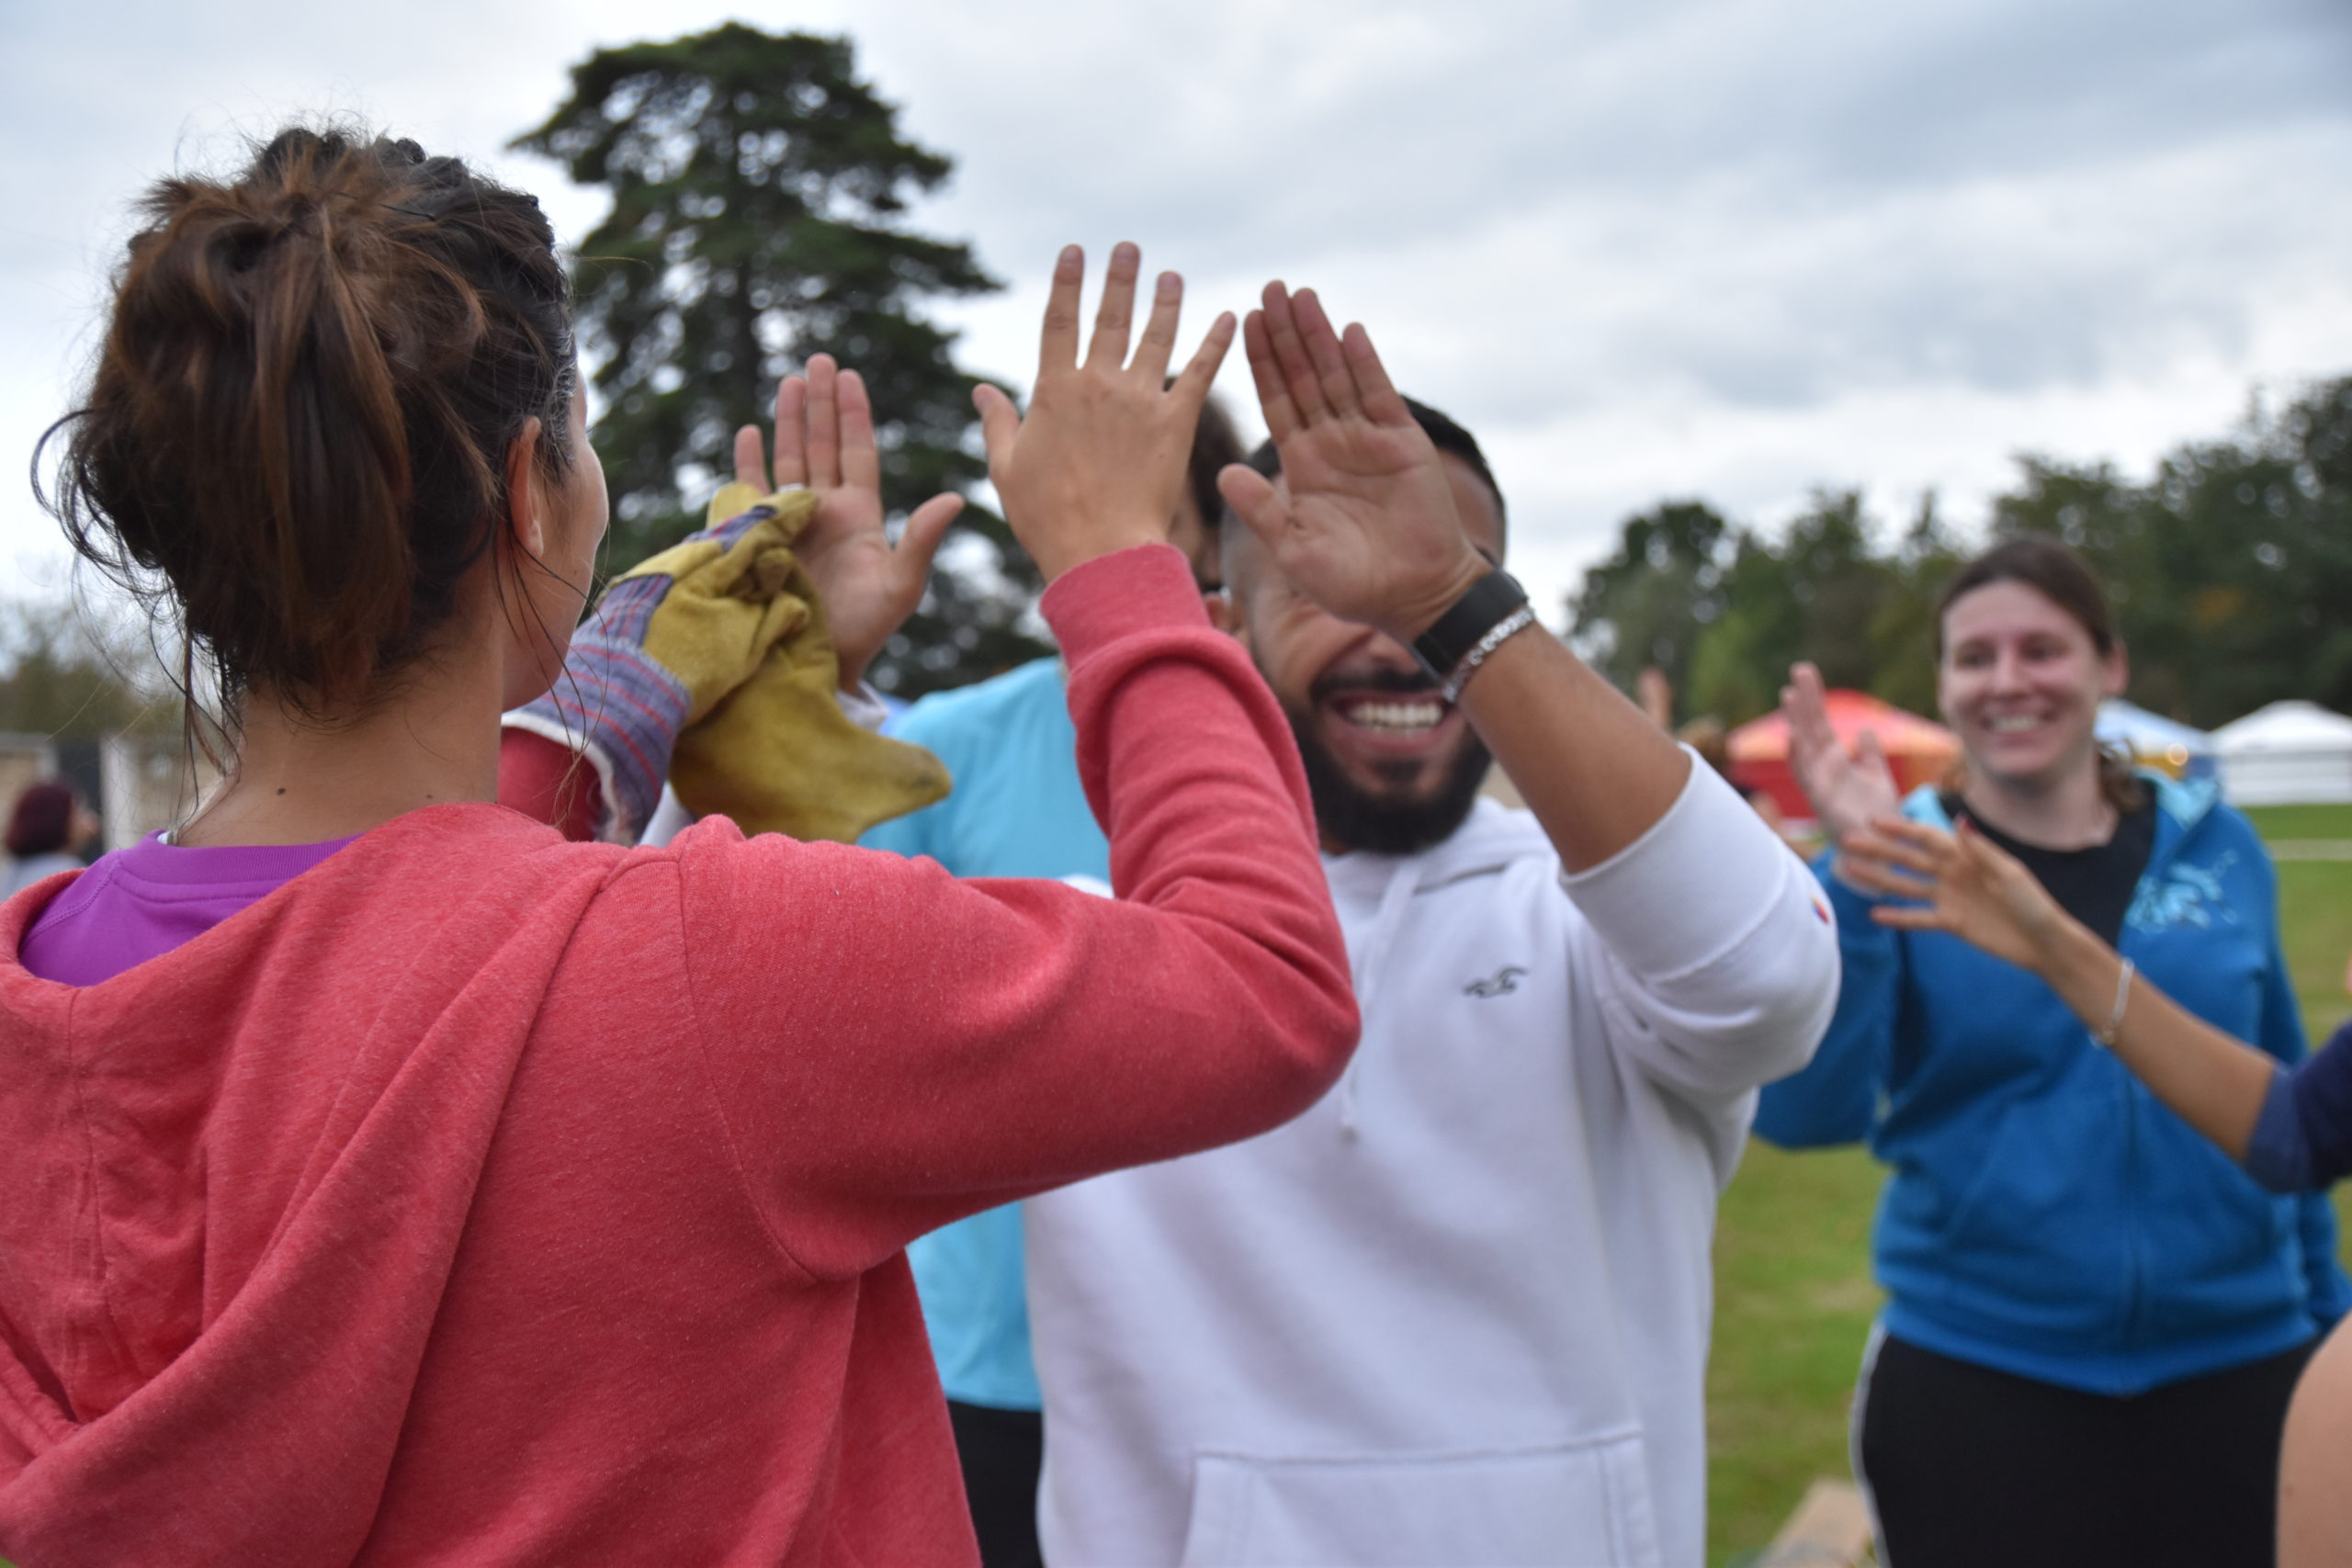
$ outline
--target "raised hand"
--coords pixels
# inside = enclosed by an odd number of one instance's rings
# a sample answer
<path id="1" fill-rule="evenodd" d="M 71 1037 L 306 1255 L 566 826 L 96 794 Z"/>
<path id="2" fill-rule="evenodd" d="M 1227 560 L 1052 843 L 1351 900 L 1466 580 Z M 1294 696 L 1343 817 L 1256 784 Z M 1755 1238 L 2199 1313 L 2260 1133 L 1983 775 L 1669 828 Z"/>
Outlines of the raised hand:
<path id="1" fill-rule="evenodd" d="M 838 370 L 831 356 L 819 353 L 808 360 L 806 375 L 788 376 L 779 386 L 775 405 L 775 441 L 771 472 L 757 426 L 742 426 L 735 440 L 735 479 L 763 492 L 806 485 L 818 500 L 815 515 L 794 546 L 823 603 L 844 688 L 854 688 L 876 652 L 922 602 L 933 558 L 964 501 L 953 493 L 933 497 L 911 513 L 895 548 L 885 533 L 879 468 L 871 403 L 861 377 L 854 370 Z"/>
<path id="2" fill-rule="evenodd" d="M 1167 382 L 1182 305 L 1182 281 L 1174 272 L 1159 275 L 1144 332 L 1129 358 L 1130 333 L 1140 265 L 1139 249 L 1125 243 L 1114 247 L 1093 333 L 1082 364 L 1078 356 L 1084 254 L 1073 244 L 1057 258 L 1045 316 L 1038 376 L 1025 419 L 1003 392 L 985 384 L 975 390 L 991 475 L 1010 525 L 1048 581 L 1086 559 L 1136 545 L 1166 541 L 1203 402 L 1233 335 L 1233 317 L 1221 313 L 1173 385 Z"/>
<path id="3" fill-rule="evenodd" d="M 1871 917 L 1879 923 L 1899 929 L 1950 931 L 1996 957 L 2040 972 L 2054 958 L 2070 919 L 2030 871 L 1962 820 L 1957 835 L 1892 815 L 1882 817 L 1841 840 L 1840 874 L 1865 891 L 1921 902 L 1875 908 Z"/>
<path id="4" fill-rule="evenodd" d="M 1407 643 L 1424 630 L 1490 568 L 1467 541 L 1438 453 L 1392 384 L 1363 326 L 1352 324 L 1338 335 L 1311 289 L 1293 295 L 1275 281 L 1244 323 L 1244 340 L 1264 416 L 1283 462 L 1279 487 L 1245 467 L 1228 467 L 1219 478 L 1220 493 L 1267 546 L 1288 581 L 1331 614 L 1375 626 Z"/>
<path id="5" fill-rule="evenodd" d="M 1849 758 L 1827 716 L 1823 682 L 1816 666 L 1802 662 L 1792 667 L 1790 684 L 1781 694 L 1781 712 L 1787 726 L 1790 767 L 1831 842 L 1842 844 L 1848 837 L 1867 828 L 1875 819 L 1896 816 L 1901 805 L 1895 781 L 1874 735 L 1865 731 L 1855 757 Z"/>

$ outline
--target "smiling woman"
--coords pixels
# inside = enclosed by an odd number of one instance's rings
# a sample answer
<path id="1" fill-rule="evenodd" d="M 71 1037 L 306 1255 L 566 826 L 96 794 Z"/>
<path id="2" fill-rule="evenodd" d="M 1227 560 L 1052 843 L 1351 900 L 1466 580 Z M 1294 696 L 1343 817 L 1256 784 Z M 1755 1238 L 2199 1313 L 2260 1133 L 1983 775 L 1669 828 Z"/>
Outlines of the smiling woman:
<path id="1" fill-rule="evenodd" d="M 1982 1563 L 2263 1564 L 2271 1561 L 2279 1436 L 2290 1393 L 2318 1332 L 2352 1301 L 2324 1202 L 2269 1192 L 2147 1093 L 2108 1049 L 2117 1019 L 2088 1028 L 2030 970 L 1886 912 L 1886 899 L 1907 890 L 1834 849 L 1817 868 L 1838 912 L 1845 975 L 1836 1018 L 1812 1067 L 1764 1091 L 1756 1128 L 1783 1145 L 1864 1139 L 1894 1167 L 1876 1235 L 1877 1274 L 1890 1297 L 1861 1371 L 1853 1448 L 1889 1559 L 1909 1568 Z M 2302 1030 L 2278 944 L 2275 884 L 2258 838 L 2210 791 L 2132 773 L 2097 745 L 2097 705 L 2123 689 L 2129 670 L 2096 578 L 2064 545 L 2028 537 L 2004 543 L 1955 574 L 1939 606 L 1939 702 L 1964 748 L 1958 786 L 1901 800 L 1873 744 L 1848 758 L 1827 723 L 1817 672 L 1800 665 L 1783 698 L 1794 769 L 1835 845 L 1866 846 L 1871 821 L 1901 815 L 1944 829 L 1962 820 L 2023 864 L 2060 906 L 2199 1017 L 2287 1062 L 2304 1055 Z"/>

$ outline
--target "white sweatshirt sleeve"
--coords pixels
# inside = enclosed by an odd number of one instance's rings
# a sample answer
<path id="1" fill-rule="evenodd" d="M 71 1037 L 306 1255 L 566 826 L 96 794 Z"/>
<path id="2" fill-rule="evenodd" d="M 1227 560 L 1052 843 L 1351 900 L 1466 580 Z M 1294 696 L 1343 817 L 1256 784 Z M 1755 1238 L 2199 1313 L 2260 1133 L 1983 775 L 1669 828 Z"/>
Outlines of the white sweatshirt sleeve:
<path id="1" fill-rule="evenodd" d="M 1600 864 L 1561 879 L 1606 952 L 1594 976 L 1613 1047 L 1659 1086 L 1702 1100 L 1721 1101 L 1800 1069 L 1809 1060 L 1835 1010 L 1839 973 L 1835 921 L 1812 874 L 1730 786 L 1693 753 L 1690 779 L 1673 807 L 1635 842 Z"/>

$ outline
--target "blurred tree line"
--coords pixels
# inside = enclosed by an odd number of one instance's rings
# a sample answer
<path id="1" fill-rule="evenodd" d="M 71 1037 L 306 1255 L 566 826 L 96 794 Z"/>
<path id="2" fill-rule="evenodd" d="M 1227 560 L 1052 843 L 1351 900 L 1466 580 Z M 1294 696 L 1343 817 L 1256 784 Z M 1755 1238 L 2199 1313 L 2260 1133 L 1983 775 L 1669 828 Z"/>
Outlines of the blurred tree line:
<path id="1" fill-rule="evenodd" d="M 2340 711 L 2352 710 L 2352 376 L 2316 385 L 2277 410 L 2256 408 L 2236 432 L 2167 453 L 2147 484 L 2128 483 L 2106 462 L 2080 465 L 2022 457 L 2017 485 L 1993 503 L 1993 535 L 2050 534 L 2083 551 L 2107 584 L 2131 658 L 2133 702 L 2206 728 L 2282 697 L 2306 697 Z M 1868 515 L 1857 491 L 1824 491 L 1778 535 L 1736 525 L 1700 502 L 1668 502 L 1625 521 L 1615 553 L 1591 570 L 1568 604 L 1573 641 L 1612 680 L 1629 690 L 1645 665 L 1662 669 L 1679 695 L 1679 718 L 1710 713 L 1736 725 L 1770 709 L 1792 661 L 1813 660 L 1830 685 L 1860 688 L 1917 713 L 1935 713 L 1935 600 L 1945 580 L 1973 550 L 1951 533 L 1928 497 L 1908 522 L 1891 527 Z"/>

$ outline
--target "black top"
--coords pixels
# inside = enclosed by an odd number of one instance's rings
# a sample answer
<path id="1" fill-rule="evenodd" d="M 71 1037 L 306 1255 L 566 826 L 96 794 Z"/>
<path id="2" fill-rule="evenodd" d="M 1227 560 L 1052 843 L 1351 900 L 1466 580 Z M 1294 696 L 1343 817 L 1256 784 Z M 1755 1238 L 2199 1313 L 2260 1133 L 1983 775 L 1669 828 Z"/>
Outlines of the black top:
<path id="1" fill-rule="evenodd" d="M 2124 919 L 2152 853 L 2157 815 L 2154 791 L 2143 784 L 2139 806 L 2120 816 L 2116 829 L 2107 843 L 2079 850 L 2054 850 L 2022 841 L 1972 816 L 1960 796 L 1947 792 L 1939 796 L 1946 814 L 1955 821 L 1965 815 L 1984 837 L 2024 864 L 2064 909 L 2112 947 L 2119 945 Z"/>

